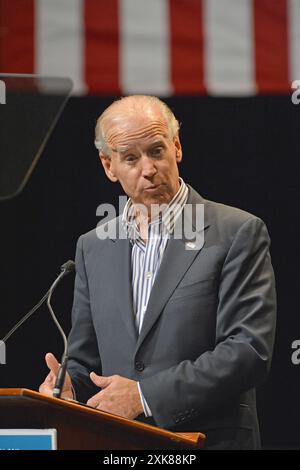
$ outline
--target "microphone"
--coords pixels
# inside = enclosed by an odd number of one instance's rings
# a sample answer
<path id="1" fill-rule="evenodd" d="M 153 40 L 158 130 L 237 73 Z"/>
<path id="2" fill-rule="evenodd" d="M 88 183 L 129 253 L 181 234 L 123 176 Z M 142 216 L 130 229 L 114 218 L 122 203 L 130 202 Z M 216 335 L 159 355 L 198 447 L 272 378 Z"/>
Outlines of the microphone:
<path id="1" fill-rule="evenodd" d="M 68 357 L 67 354 L 67 340 L 62 328 L 59 323 L 54 313 L 50 303 L 52 295 L 57 285 L 64 276 L 71 272 L 75 270 L 75 265 L 74 261 L 70 260 L 61 266 L 61 272 L 52 284 L 49 289 L 36 305 L 16 323 L 6 335 L 1 339 L 4 344 L 19 328 L 25 321 L 33 315 L 33 314 L 44 302 L 47 298 L 47 304 L 51 315 L 59 331 L 63 338 L 64 346 L 64 352 L 56 383 L 53 392 L 53 397 L 60 397 L 63 385 L 66 372 L 67 362 Z"/>
<path id="2" fill-rule="evenodd" d="M 63 277 L 67 274 L 71 272 L 75 269 L 75 264 L 73 261 L 69 260 L 61 266 L 61 273 L 51 286 L 48 292 L 47 299 L 47 305 L 53 320 L 57 327 L 62 337 L 64 345 L 64 351 L 62 357 L 61 363 L 53 391 L 53 396 L 56 398 L 60 398 L 62 391 L 64 383 L 67 368 L 68 356 L 68 348 L 67 339 L 64 332 L 55 315 L 51 305 L 51 298 L 54 291 L 57 285 Z"/>

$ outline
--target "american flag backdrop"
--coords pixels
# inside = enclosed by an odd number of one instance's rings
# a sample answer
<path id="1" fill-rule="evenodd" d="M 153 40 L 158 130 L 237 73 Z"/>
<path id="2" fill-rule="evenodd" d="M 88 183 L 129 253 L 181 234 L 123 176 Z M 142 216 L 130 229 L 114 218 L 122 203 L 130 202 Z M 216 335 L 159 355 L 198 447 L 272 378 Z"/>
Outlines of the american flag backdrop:
<path id="1" fill-rule="evenodd" d="M 34 73 L 50 76 L 70 76 L 73 80 L 75 94 L 113 94 L 148 93 L 166 96 L 181 94 L 202 94 L 227 96 L 244 96 L 262 93 L 284 93 L 290 90 L 291 80 L 300 79 L 300 0 L 0 0 L 0 73 Z"/>

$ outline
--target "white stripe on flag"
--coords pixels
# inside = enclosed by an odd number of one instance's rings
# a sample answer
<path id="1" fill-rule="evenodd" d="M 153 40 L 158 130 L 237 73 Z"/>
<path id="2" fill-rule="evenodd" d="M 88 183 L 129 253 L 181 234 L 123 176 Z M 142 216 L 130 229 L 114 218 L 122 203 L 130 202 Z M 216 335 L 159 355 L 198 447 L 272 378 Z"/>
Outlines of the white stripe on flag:
<path id="1" fill-rule="evenodd" d="M 252 2 L 248 0 L 203 0 L 204 30 L 204 40 L 205 48 L 204 52 L 205 68 L 205 83 L 209 94 L 218 95 L 252 95 L 255 91 L 253 29 L 253 21 Z"/>
<path id="2" fill-rule="evenodd" d="M 172 91 L 170 80 L 169 24 L 169 17 L 168 2 L 159 0 L 120 0 L 120 71 L 121 75 L 120 80 L 122 91 L 127 94 L 134 93 L 149 93 L 161 95 L 170 95 Z"/>
<path id="3" fill-rule="evenodd" d="M 288 19 L 289 41 L 289 78 L 291 82 L 295 80 L 300 80 L 300 0 L 288 0 Z"/>
<path id="4" fill-rule="evenodd" d="M 74 86 L 73 93 L 84 93 L 85 89 L 83 81 L 84 41 L 83 32 L 83 0 L 35 0 L 35 22 L 36 26 L 35 57 L 35 69 L 36 73 L 46 76 L 70 77 L 73 81 Z"/>

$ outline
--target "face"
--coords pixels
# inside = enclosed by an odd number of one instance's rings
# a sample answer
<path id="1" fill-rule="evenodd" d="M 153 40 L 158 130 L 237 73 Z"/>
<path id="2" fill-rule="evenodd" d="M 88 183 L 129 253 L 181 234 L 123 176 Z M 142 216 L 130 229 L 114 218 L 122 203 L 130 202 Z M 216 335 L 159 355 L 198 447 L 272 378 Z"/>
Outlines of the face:
<path id="1" fill-rule="evenodd" d="M 134 116 L 130 116 L 125 120 L 111 125 L 106 133 L 106 138 L 110 151 L 110 158 L 100 152 L 100 157 L 106 173 L 111 181 L 119 181 L 126 194 L 136 203 L 145 205 L 149 211 L 151 204 L 168 204 L 179 189 L 179 175 L 177 163 L 181 161 L 182 155 L 180 141 L 178 135 L 174 138 L 170 138 L 168 128 L 160 113 L 148 115 L 142 114 Z"/>

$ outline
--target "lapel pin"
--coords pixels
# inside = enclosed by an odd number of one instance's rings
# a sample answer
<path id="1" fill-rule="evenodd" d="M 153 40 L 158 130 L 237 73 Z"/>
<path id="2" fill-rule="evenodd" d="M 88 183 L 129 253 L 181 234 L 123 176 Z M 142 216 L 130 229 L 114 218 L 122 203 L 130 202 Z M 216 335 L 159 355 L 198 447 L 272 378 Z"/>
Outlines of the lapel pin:
<path id="1" fill-rule="evenodd" d="M 195 249 L 196 248 L 196 244 L 192 242 L 186 242 L 185 245 L 186 249 L 191 250 Z"/>

